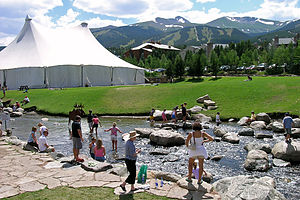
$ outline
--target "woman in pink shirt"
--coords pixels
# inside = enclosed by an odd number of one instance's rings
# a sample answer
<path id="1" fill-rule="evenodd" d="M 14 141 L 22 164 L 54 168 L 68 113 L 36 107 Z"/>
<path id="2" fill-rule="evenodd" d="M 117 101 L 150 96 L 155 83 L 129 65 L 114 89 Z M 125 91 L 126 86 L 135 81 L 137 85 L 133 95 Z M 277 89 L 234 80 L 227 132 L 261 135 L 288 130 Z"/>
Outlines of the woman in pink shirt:
<path id="1" fill-rule="evenodd" d="M 96 143 L 96 147 L 94 149 L 95 156 L 95 160 L 102 162 L 104 162 L 106 160 L 105 155 L 106 155 L 105 148 L 103 145 L 102 140 L 100 139 L 98 139 Z"/>
<path id="2" fill-rule="evenodd" d="M 93 119 L 91 120 L 93 121 L 92 132 L 94 132 L 94 127 L 95 129 L 96 135 L 96 139 L 97 137 L 98 139 L 97 130 L 100 122 L 100 127 L 102 127 L 101 123 L 98 117 L 96 116 L 98 115 L 94 115 Z"/>
<path id="3" fill-rule="evenodd" d="M 103 130 L 106 132 L 111 131 L 112 148 L 113 152 L 115 150 L 117 153 L 117 132 L 124 133 L 117 127 L 115 126 L 117 125 L 116 122 L 113 122 L 113 127 L 112 127 L 109 129 Z"/>

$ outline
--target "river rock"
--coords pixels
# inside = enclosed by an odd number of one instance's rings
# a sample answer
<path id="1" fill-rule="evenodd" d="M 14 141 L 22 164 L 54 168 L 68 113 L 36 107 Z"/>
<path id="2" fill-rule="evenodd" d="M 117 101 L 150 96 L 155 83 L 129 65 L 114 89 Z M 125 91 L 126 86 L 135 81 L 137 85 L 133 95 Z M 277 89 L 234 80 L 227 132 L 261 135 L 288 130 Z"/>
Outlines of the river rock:
<path id="1" fill-rule="evenodd" d="M 21 112 L 13 112 L 9 115 L 12 117 L 20 117 L 24 114 Z"/>
<path id="2" fill-rule="evenodd" d="M 266 152 L 267 153 L 271 153 L 272 148 L 271 147 L 269 144 L 265 144 L 252 142 L 253 143 L 250 143 L 244 146 L 244 149 L 248 151 L 255 150 L 261 150 Z"/>
<path id="3" fill-rule="evenodd" d="M 244 164 L 244 168 L 250 171 L 254 171 L 267 172 L 270 167 L 270 166 L 267 153 L 261 150 L 251 150 L 248 154 L 246 160 Z"/>
<path id="4" fill-rule="evenodd" d="M 242 117 L 237 123 L 238 125 L 243 126 L 247 126 L 248 124 L 247 123 L 249 119 L 248 117 Z"/>
<path id="5" fill-rule="evenodd" d="M 5 111 L 11 113 L 13 112 L 13 109 L 10 107 L 5 107 L 7 108 L 3 108 L 4 113 Z"/>
<path id="6" fill-rule="evenodd" d="M 108 170 L 107 172 L 111 174 L 113 174 L 119 176 L 124 177 L 128 175 L 127 167 L 121 164 L 112 164 L 113 168 Z"/>
<path id="7" fill-rule="evenodd" d="M 253 121 L 252 123 L 251 121 L 250 127 L 254 129 L 266 129 L 266 123 L 263 121 Z"/>
<path id="8" fill-rule="evenodd" d="M 212 157 L 211 160 L 215 161 L 219 161 L 225 156 L 221 155 L 216 155 Z"/>
<path id="9" fill-rule="evenodd" d="M 157 121 L 162 121 L 162 111 L 158 110 L 155 110 L 154 114 L 153 117 L 154 115 L 154 120 Z M 171 116 L 172 112 L 171 110 L 166 110 L 165 113 L 168 120 L 171 120 Z"/>
<path id="10" fill-rule="evenodd" d="M 179 146 L 185 144 L 185 140 L 183 136 L 180 133 L 172 131 L 164 130 L 159 130 L 151 133 L 149 139 L 150 137 L 150 141 L 158 145 L 165 146 Z"/>
<path id="11" fill-rule="evenodd" d="M 157 178 L 159 181 L 162 177 L 163 179 L 163 180 L 167 181 L 176 182 L 182 178 L 180 175 L 174 173 L 170 173 L 161 171 L 149 171 L 149 175 L 150 174 L 152 178 Z"/>
<path id="12" fill-rule="evenodd" d="M 58 160 L 64 157 L 65 157 L 65 155 L 59 152 L 51 152 L 50 155 L 54 160 Z"/>
<path id="13" fill-rule="evenodd" d="M 140 137 L 145 138 L 149 138 L 150 135 L 153 131 L 153 129 L 149 128 L 135 128 L 136 133 L 140 135 Z"/>
<path id="14" fill-rule="evenodd" d="M 19 112 L 24 113 L 24 109 L 22 108 L 17 108 L 16 111 Z"/>
<path id="15" fill-rule="evenodd" d="M 184 129 L 192 129 L 192 123 L 188 122 L 184 123 L 182 125 L 183 130 Z"/>
<path id="16" fill-rule="evenodd" d="M 197 115 L 193 115 L 192 118 L 193 119 L 199 122 L 203 123 L 207 122 L 211 122 L 212 120 L 212 118 L 207 116 L 203 114 L 195 114 Z"/>
<path id="17" fill-rule="evenodd" d="M 196 101 L 198 102 L 196 103 L 204 103 L 204 100 L 211 100 L 211 99 L 208 94 L 207 94 L 203 96 L 198 98 Z"/>
<path id="18" fill-rule="evenodd" d="M 169 151 L 164 149 L 157 149 L 150 151 L 149 154 L 152 155 L 168 155 L 169 153 Z"/>
<path id="19" fill-rule="evenodd" d="M 165 124 L 161 124 L 161 126 L 162 128 L 169 127 L 172 129 L 176 129 L 183 128 L 183 124 L 175 123 L 177 124 L 171 123 L 163 123 Z"/>
<path id="20" fill-rule="evenodd" d="M 296 128 L 300 128 L 300 118 L 296 118 L 292 120 L 294 121 L 294 127 Z"/>
<path id="21" fill-rule="evenodd" d="M 200 106 L 196 105 L 195 106 L 187 110 L 191 113 L 194 114 L 196 114 L 202 111 L 204 109 Z"/>
<path id="22" fill-rule="evenodd" d="M 226 133 L 222 138 L 222 140 L 233 144 L 238 144 L 240 140 L 240 139 L 237 133 L 229 132 L 230 133 Z"/>
<path id="23" fill-rule="evenodd" d="M 272 123 L 271 123 L 266 126 L 266 130 L 272 130 Z"/>
<path id="24" fill-rule="evenodd" d="M 296 141 L 292 141 L 291 143 L 287 143 L 284 141 L 283 141 L 276 144 L 275 145 L 272 150 L 272 153 L 274 157 L 280 159 L 291 162 L 300 162 L 300 142 Z"/>
<path id="25" fill-rule="evenodd" d="M 273 135 L 269 133 L 257 132 L 259 133 L 255 133 L 255 137 L 258 139 L 271 138 L 273 138 Z"/>
<path id="26" fill-rule="evenodd" d="M 205 175 L 204 172 L 202 178 L 204 182 L 209 183 L 211 183 L 213 180 L 213 175 L 211 173 L 207 172 L 206 173 Z"/>
<path id="27" fill-rule="evenodd" d="M 215 110 L 219 107 L 217 106 L 209 106 L 208 105 L 207 110 Z"/>
<path id="28" fill-rule="evenodd" d="M 300 128 L 292 128 L 292 132 L 291 137 L 294 138 L 300 138 Z"/>
<path id="29" fill-rule="evenodd" d="M 271 127 L 273 132 L 279 133 L 283 133 L 284 131 L 283 124 L 279 122 L 273 122 L 272 124 L 271 122 Z"/>
<path id="30" fill-rule="evenodd" d="M 232 118 L 227 121 L 229 122 L 234 122 L 236 120 Z"/>
<path id="31" fill-rule="evenodd" d="M 271 119 L 268 114 L 264 113 L 260 113 L 256 115 L 256 120 L 259 121 L 263 121 L 267 124 L 269 124 L 271 121 Z"/>
<path id="32" fill-rule="evenodd" d="M 220 127 L 214 127 L 213 132 L 215 135 L 215 136 L 220 137 L 222 137 L 228 132 L 226 131 Z"/>
<path id="33" fill-rule="evenodd" d="M 277 167 L 290 167 L 291 165 L 291 163 L 290 162 L 286 162 L 286 161 L 280 159 L 274 158 L 273 161 L 273 165 Z"/>
<path id="34" fill-rule="evenodd" d="M 186 181 L 186 178 L 183 178 L 179 180 L 178 179 L 177 184 L 178 186 L 187 190 L 192 191 L 198 191 L 203 193 L 207 193 L 211 192 L 212 188 L 213 187 L 209 184 L 205 182 L 202 183 L 200 188 L 199 185 L 198 187 L 197 181 L 196 179 L 192 179 L 192 182 L 190 183 Z"/>
<path id="35" fill-rule="evenodd" d="M 244 128 L 240 130 L 238 134 L 240 136 L 254 136 L 254 130 L 250 128 Z"/>
<path id="36" fill-rule="evenodd" d="M 204 105 L 207 109 L 209 106 L 215 106 L 216 104 L 214 101 L 210 100 L 204 100 Z"/>
<path id="37" fill-rule="evenodd" d="M 97 172 L 108 171 L 106 170 L 110 169 L 114 167 L 109 163 L 105 162 L 101 162 L 94 160 L 88 160 L 81 163 L 81 167 L 87 171 Z"/>
<path id="38" fill-rule="evenodd" d="M 240 200 L 269 200 L 273 199 L 280 200 L 287 200 L 279 191 L 275 190 L 275 182 L 273 178 L 267 177 L 257 178 L 249 176 L 241 175 L 240 176 L 228 177 L 224 178 L 213 183 L 213 187 L 214 191 L 218 192 L 222 200 L 233 200 L 231 199 Z"/>

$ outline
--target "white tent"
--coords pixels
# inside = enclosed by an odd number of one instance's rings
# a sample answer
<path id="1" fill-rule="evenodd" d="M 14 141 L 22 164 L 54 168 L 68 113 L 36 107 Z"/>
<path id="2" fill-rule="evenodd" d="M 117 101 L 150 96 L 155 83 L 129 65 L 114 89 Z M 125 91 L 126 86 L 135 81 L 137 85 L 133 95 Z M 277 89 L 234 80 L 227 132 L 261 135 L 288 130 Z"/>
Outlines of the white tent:
<path id="1" fill-rule="evenodd" d="M 124 61 L 111 53 L 98 42 L 87 27 L 87 23 L 83 23 L 76 27 L 68 29 L 48 29 L 35 24 L 27 15 L 24 26 L 13 42 L 0 52 L 0 81 L 3 85 L 7 85 L 9 89 L 16 89 L 22 86 L 26 85 L 32 88 L 57 87 L 78 87 L 87 85 L 92 86 L 119 85 L 140 84 L 144 83 L 144 69 L 135 66 Z"/>

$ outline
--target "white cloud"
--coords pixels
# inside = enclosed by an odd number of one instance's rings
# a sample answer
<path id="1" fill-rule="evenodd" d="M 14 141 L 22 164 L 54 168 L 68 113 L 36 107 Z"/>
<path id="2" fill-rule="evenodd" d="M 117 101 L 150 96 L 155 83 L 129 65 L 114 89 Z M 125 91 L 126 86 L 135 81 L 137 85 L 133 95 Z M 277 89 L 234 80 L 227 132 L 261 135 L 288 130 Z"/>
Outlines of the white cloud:
<path id="1" fill-rule="evenodd" d="M 71 23 L 75 21 L 77 16 L 81 13 L 73 11 L 73 9 L 68 9 L 67 14 L 59 18 L 56 23 L 57 23 L 58 26 L 66 26 Z"/>
<path id="2" fill-rule="evenodd" d="M 9 44 L 11 42 L 12 42 L 15 37 L 15 35 L 9 34 L 4 33 L 0 32 L 0 46 L 5 46 Z"/>
<path id="3" fill-rule="evenodd" d="M 215 2 L 217 0 L 196 0 L 196 2 L 202 3 Z"/>
<path id="4" fill-rule="evenodd" d="M 98 17 L 96 18 L 94 18 L 84 21 L 88 23 L 88 27 L 91 28 L 96 28 L 103 27 L 111 25 L 116 26 L 123 26 L 127 24 L 124 24 L 122 20 L 116 19 L 118 20 L 103 20 Z"/>

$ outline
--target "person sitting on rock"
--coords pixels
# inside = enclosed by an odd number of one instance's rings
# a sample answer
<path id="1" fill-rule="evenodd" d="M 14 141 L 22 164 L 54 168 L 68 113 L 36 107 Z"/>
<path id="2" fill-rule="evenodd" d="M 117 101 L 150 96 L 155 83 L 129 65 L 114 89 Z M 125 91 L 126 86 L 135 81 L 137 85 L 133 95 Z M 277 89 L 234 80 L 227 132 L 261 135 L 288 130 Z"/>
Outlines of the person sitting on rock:
<path id="1" fill-rule="evenodd" d="M 48 130 L 46 130 L 39 138 L 38 142 L 38 146 L 40 151 L 40 153 L 54 152 L 55 150 L 53 146 L 48 145 L 46 137 L 48 136 Z"/>
<path id="2" fill-rule="evenodd" d="M 32 128 L 32 130 L 30 134 L 28 139 L 27 144 L 37 148 L 37 149 L 39 148 L 38 143 L 36 136 L 36 133 L 37 129 L 34 125 Z"/>
<path id="3" fill-rule="evenodd" d="M 22 105 L 24 105 L 30 102 L 29 98 L 27 97 L 29 96 L 25 96 L 25 97 L 22 102 Z"/>
<path id="4" fill-rule="evenodd" d="M 41 122 L 38 123 L 38 127 L 41 129 L 39 130 L 40 136 L 43 135 L 44 131 L 48 130 L 46 126 L 44 126 Z"/>
<path id="5" fill-rule="evenodd" d="M 103 145 L 102 140 L 100 139 L 98 139 L 96 143 L 96 147 L 94 148 L 95 156 L 95 160 L 102 162 L 104 162 L 106 160 L 105 155 L 106 155 L 105 148 Z"/>
<path id="6" fill-rule="evenodd" d="M 17 109 L 21 107 L 20 103 L 17 101 L 16 102 L 16 107 Z"/>
<path id="7" fill-rule="evenodd" d="M 95 153 L 94 149 L 96 145 L 95 142 L 96 144 L 96 140 L 93 136 L 91 139 L 91 143 L 89 144 L 90 154 L 93 159 L 95 159 Z"/>
<path id="8" fill-rule="evenodd" d="M 256 121 L 256 116 L 253 110 L 251 113 L 251 115 L 249 119 L 248 117 L 247 123 L 249 124 L 254 121 Z"/>

